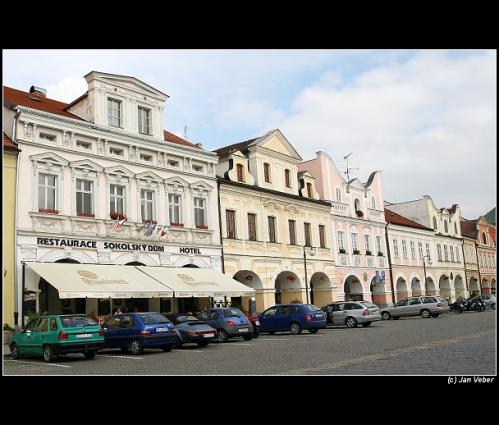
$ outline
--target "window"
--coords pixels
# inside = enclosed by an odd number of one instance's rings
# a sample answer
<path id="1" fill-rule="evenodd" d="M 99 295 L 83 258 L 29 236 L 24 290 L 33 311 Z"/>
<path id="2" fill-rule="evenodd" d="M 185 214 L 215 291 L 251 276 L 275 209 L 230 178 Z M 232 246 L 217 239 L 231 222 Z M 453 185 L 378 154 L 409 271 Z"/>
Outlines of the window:
<path id="1" fill-rule="evenodd" d="M 428 243 L 426 243 L 426 254 L 429 260 L 431 258 L 430 251 L 430 244 Z"/>
<path id="2" fill-rule="evenodd" d="M 77 179 L 76 182 L 76 203 L 77 215 L 93 215 L 93 182 Z"/>
<path id="3" fill-rule="evenodd" d="M 437 230 L 437 221 L 436 217 L 433 217 L 433 226 L 434 230 Z"/>
<path id="4" fill-rule="evenodd" d="M 370 236 L 369 234 L 365 234 L 364 236 L 365 246 L 366 254 L 369 255 L 371 255 L 366 253 L 370 252 L 369 253 L 371 252 L 370 243 Z"/>
<path id="5" fill-rule="evenodd" d="M 116 212 L 122 214 L 124 213 L 125 197 L 125 187 L 114 185 L 110 185 L 110 212 Z"/>
<path id="6" fill-rule="evenodd" d="M 397 239 L 393 239 L 394 255 L 395 257 L 399 257 L 398 241 Z"/>
<path id="7" fill-rule="evenodd" d="M 312 191 L 312 185 L 311 183 L 307 183 L 307 193 L 309 198 L 310 198 L 314 197 L 312 195 L 313 192 Z"/>
<path id="8" fill-rule="evenodd" d="M 244 169 L 242 164 L 238 164 L 236 165 L 237 175 L 237 180 L 240 182 L 244 182 Z"/>
<path id="9" fill-rule="evenodd" d="M 341 190 L 340 188 L 336 188 L 336 202 L 341 202 Z"/>
<path id="10" fill-rule="evenodd" d="M 422 242 L 418 242 L 418 250 L 419 258 L 422 259 L 423 257 L 423 247 Z"/>
<path id="11" fill-rule="evenodd" d="M 82 140 L 77 140 L 76 143 L 76 147 L 83 149 L 90 150 L 91 150 L 92 146 L 93 145 L 89 142 L 81 141 Z"/>
<path id="12" fill-rule="evenodd" d="M 485 232 L 483 232 L 482 235 L 482 240 L 484 245 L 488 244 L 487 243 L 487 240 Z"/>
<path id="13" fill-rule="evenodd" d="M 141 215 L 142 221 L 154 220 L 154 213 L 153 215 L 154 207 L 154 192 L 149 190 L 142 189 L 140 195 L 141 193 Z"/>
<path id="14" fill-rule="evenodd" d="M 39 139 L 45 141 L 53 142 L 56 141 L 56 137 L 57 136 L 44 133 L 40 133 L 39 135 Z"/>
<path id="15" fill-rule="evenodd" d="M 421 304 L 421 300 L 418 298 L 411 298 L 409 301 L 409 305 L 412 305 Z"/>
<path id="16" fill-rule="evenodd" d="M 345 252 L 344 241 L 344 232 L 340 231 L 337 232 L 338 247 L 340 252 Z"/>
<path id="17" fill-rule="evenodd" d="M 376 236 L 376 245 L 378 253 L 379 255 L 379 253 L 383 254 L 382 239 L 382 237 L 380 236 Z"/>
<path id="18" fill-rule="evenodd" d="M 442 256 L 441 245 L 439 244 L 437 244 L 437 249 L 438 261 L 442 261 Z"/>
<path id="19" fill-rule="evenodd" d="M 358 199 L 355 199 L 354 204 L 355 209 L 356 213 L 357 211 L 361 211 L 360 202 Z"/>
<path id="20" fill-rule="evenodd" d="M 257 241 L 256 226 L 256 214 L 248 213 L 248 234 L 249 240 L 253 241 Z"/>
<path id="21" fill-rule="evenodd" d="M 274 243 L 276 242 L 276 234 L 275 221 L 275 217 L 269 216 L 268 218 L 269 238 L 269 242 Z"/>
<path id="22" fill-rule="evenodd" d="M 304 223 L 304 230 L 305 246 L 311 247 L 311 227 L 310 223 Z"/>
<path id="23" fill-rule="evenodd" d="M 168 160 L 167 163 L 167 165 L 173 167 L 177 167 L 179 166 L 179 162 L 177 161 L 172 160 Z"/>
<path id="24" fill-rule="evenodd" d="M 458 234 L 457 225 L 458 224 L 454 223 L 454 233 L 457 235 Z"/>
<path id="25" fill-rule="evenodd" d="M 119 127 L 121 127 L 121 101 L 119 101 L 114 99 L 108 98 L 107 105 L 108 103 L 108 124 L 112 126 Z"/>
<path id="26" fill-rule="evenodd" d="M 285 169 L 285 183 L 287 188 L 291 188 L 291 184 L 290 171 L 289 169 Z"/>
<path id="27" fill-rule="evenodd" d="M 56 194 L 57 176 L 53 175 L 43 174 L 39 174 L 38 197 L 38 204 L 39 210 L 43 209 L 54 210 L 56 209 Z"/>
<path id="28" fill-rule="evenodd" d="M 198 165 L 193 165 L 192 167 L 193 171 L 197 172 L 201 172 L 203 171 L 203 167 Z"/>
<path id="29" fill-rule="evenodd" d="M 151 155 L 145 154 L 140 154 L 140 160 L 144 161 L 151 162 L 153 161 L 153 157 Z"/>
<path id="30" fill-rule="evenodd" d="M 48 318 L 42 318 L 38 323 L 36 330 L 38 332 L 43 332 L 47 331 L 48 327 Z"/>
<path id="31" fill-rule="evenodd" d="M 371 207 L 372 209 L 376 209 L 376 200 L 374 196 L 372 196 L 371 199 Z"/>
<path id="32" fill-rule="evenodd" d="M 455 246 L 455 252 L 456 262 L 460 262 L 459 247 L 457 246 Z"/>
<path id="33" fill-rule="evenodd" d="M 414 259 L 416 259 L 416 256 L 415 245 L 414 241 L 410 241 L 411 254 L 411 258 Z"/>
<path id="34" fill-rule="evenodd" d="M 150 133 L 151 122 L 150 119 L 151 112 L 150 109 L 147 109 L 139 106 L 138 109 L 138 125 L 139 133 L 149 135 Z"/>
<path id="35" fill-rule="evenodd" d="M 319 232 L 320 248 L 326 248 L 325 237 L 325 226 L 323 225 L 319 225 Z"/>
<path id="36" fill-rule="evenodd" d="M 450 261 L 453 262 L 454 262 L 454 250 L 453 246 L 449 246 L 450 254 Z"/>
<path id="37" fill-rule="evenodd" d="M 235 239 L 236 237 L 235 216 L 235 211 L 233 210 L 226 210 L 226 218 L 227 234 L 227 238 Z"/>
<path id="38" fill-rule="evenodd" d="M 265 182 L 271 183 L 270 176 L 270 164 L 268 163 L 264 163 L 264 176 Z"/>
<path id="39" fill-rule="evenodd" d="M 296 245 L 296 224 L 295 220 L 288 220 L 289 236 L 290 245 Z"/>
<path id="40" fill-rule="evenodd" d="M 405 240 L 403 240 L 402 243 L 403 258 L 408 258 L 407 248 L 407 244 Z"/>
<path id="41" fill-rule="evenodd" d="M 110 155 L 120 156 L 124 156 L 124 151 L 125 150 L 121 149 L 110 147 L 109 151 Z"/>
<path id="42" fill-rule="evenodd" d="M 194 197 L 194 212 L 195 226 L 198 227 L 206 227 L 207 225 L 206 214 L 206 200 L 203 198 Z"/>
<path id="43" fill-rule="evenodd" d="M 445 233 L 448 233 L 448 225 L 447 220 L 444 220 L 444 229 Z"/>
<path id="44" fill-rule="evenodd" d="M 178 224 L 182 224 L 183 220 L 182 219 L 182 200 L 181 195 L 175 194 L 168 194 L 169 210 L 169 217 L 170 223 Z"/>
<path id="45" fill-rule="evenodd" d="M 359 253 L 358 244 L 358 237 L 357 233 L 352 233 L 351 236 L 352 244 L 352 248 L 354 252 L 355 253 Z"/>
<path id="46" fill-rule="evenodd" d="M 444 257 L 445 261 L 449 261 L 448 256 L 448 249 L 447 245 L 444 245 Z"/>
<path id="47" fill-rule="evenodd" d="M 57 331 L 58 329 L 57 323 L 55 318 L 50 318 L 49 321 L 49 327 L 51 331 Z"/>

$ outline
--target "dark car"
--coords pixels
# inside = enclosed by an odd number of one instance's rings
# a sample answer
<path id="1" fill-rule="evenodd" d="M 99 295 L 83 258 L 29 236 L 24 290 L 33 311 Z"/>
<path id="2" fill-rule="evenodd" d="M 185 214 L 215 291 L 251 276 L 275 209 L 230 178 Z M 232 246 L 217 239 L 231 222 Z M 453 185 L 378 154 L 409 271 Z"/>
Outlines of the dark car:
<path id="1" fill-rule="evenodd" d="M 177 342 L 176 347 L 179 348 L 185 343 L 197 343 L 198 346 L 203 347 L 208 345 L 210 341 L 214 340 L 218 331 L 206 323 L 191 315 L 183 313 L 177 313 L 166 315 L 173 323 L 177 332 Z"/>
<path id="2" fill-rule="evenodd" d="M 124 352 L 129 350 L 132 354 L 137 355 L 141 353 L 144 348 L 159 348 L 165 351 L 170 351 L 176 343 L 176 338 L 177 334 L 173 324 L 167 317 L 160 313 L 156 312 L 144 312 L 140 313 L 129 313 L 117 314 L 113 316 L 102 325 L 104 332 L 104 348 L 119 348 Z"/>
<path id="3" fill-rule="evenodd" d="M 248 318 L 238 308 L 232 307 L 213 308 L 205 310 L 198 314 L 199 319 L 200 319 L 217 330 L 217 340 L 223 343 L 227 342 L 230 338 L 242 336 L 245 340 L 251 340 L 253 333 L 253 327 Z"/>
<path id="4" fill-rule="evenodd" d="M 292 334 L 300 334 L 304 328 L 311 333 L 315 333 L 320 329 L 325 328 L 327 324 L 325 313 L 319 308 L 311 304 L 279 304 L 266 310 L 259 316 L 260 326 L 260 331 L 272 334 L 278 331 L 288 331 Z"/>

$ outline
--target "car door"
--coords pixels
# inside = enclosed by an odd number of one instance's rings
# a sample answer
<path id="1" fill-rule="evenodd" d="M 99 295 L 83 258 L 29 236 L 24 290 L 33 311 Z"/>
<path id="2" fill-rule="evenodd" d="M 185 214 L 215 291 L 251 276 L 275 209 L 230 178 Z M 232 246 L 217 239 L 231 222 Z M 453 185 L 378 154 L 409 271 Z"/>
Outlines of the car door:
<path id="1" fill-rule="evenodd" d="M 117 342 L 119 347 L 126 348 L 129 344 L 131 340 L 138 336 L 140 331 L 138 321 L 135 315 L 127 314 L 123 314 L 120 318 L 120 324 L 118 341 Z"/>
<path id="2" fill-rule="evenodd" d="M 33 331 L 37 325 L 39 319 L 34 319 L 26 325 L 23 331 L 16 336 L 16 344 L 18 345 L 19 353 L 22 354 L 33 354 L 33 349 L 31 345 L 31 339 Z"/>
<path id="3" fill-rule="evenodd" d="M 348 311 L 344 309 L 344 307 L 346 303 L 336 303 L 338 304 L 333 304 L 333 309 L 332 313 L 333 323 L 335 325 L 341 325 L 345 324 L 345 319 L 348 312 Z"/>
<path id="4" fill-rule="evenodd" d="M 59 335 L 59 331 L 56 317 L 49 317 L 48 326 L 47 330 L 45 333 L 45 342 L 50 343 L 57 343 L 59 342 L 58 335 Z"/>
<path id="5" fill-rule="evenodd" d="M 408 299 L 402 299 L 394 305 L 394 309 L 392 315 L 393 316 L 398 317 L 402 317 L 407 315 L 408 301 Z"/>
<path id="6" fill-rule="evenodd" d="M 48 317 L 43 317 L 39 319 L 36 327 L 34 329 L 31 336 L 31 349 L 33 354 L 39 355 L 43 355 L 43 347 L 45 344 L 46 332 L 48 328 Z"/>
<path id="7" fill-rule="evenodd" d="M 422 304 L 421 299 L 418 297 L 411 297 L 413 298 L 409 298 L 408 306 L 407 307 L 407 311 L 406 315 L 409 316 L 414 316 L 419 315 L 421 310 Z"/>
<path id="8" fill-rule="evenodd" d="M 276 313 L 277 309 L 276 306 L 273 306 L 264 311 L 259 319 L 260 323 L 260 327 L 261 331 L 276 331 L 275 327 Z"/>
<path id="9" fill-rule="evenodd" d="M 120 327 L 120 320 L 119 316 L 112 316 L 103 326 L 104 333 L 105 339 L 105 346 L 111 348 L 115 348 L 119 347 Z"/>
<path id="10" fill-rule="evenodd" d="M 288 330 L 292 315 L 293 310 L 293 306 L 279 306 L 276 315 L 276 320 L 277 330 L 282 331 Z"/>

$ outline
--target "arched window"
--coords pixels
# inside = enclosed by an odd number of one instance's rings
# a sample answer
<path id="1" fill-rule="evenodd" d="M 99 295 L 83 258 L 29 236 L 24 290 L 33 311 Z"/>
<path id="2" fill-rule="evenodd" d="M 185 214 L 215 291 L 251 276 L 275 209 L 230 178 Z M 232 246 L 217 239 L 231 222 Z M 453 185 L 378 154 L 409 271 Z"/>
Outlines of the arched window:
<path id="1" fill-rule="evenodd" d="M 437 230 L 437 221 L 436 217 L 433 217 L 433 226 L 434 230 Z"/>
<path id="2" fill-rule="evenodd" d="M 483 244 L 487 245 L 485 244 L 487 244 L 487 240 L 485 232 L 482 233 Z"/>
<path id="3" fill-rule="evenodd" d="M 357 211 L 361 211 L 360 205 L 360 201 L 357 199 L 355 199 L 354 204 L 355 210 Z"/>
<path id="4" fill-rule="evenodd" d="M 448 233 L 448 225 L 447 220 L 444 220 L 444 229 L 445 233 Z"/>
<path id="5" fill-rule="evenodd" d="M 336 188 L 336 202 L 341 202 L 341 192 L 340 188 Z"/>
<path id="6" fill-rule="evenodd" d="M 244 169 L 242 164 L 237 164 L 236 168 L 237 170 L 237 180 L 240 182 L 244 182 Z"/>
<path id="7" fill-rule="evenodd" d="M 372 209 L 376 209 L 376 200 L 374 196 L 372 196 L 371 199 L 371 207 Z"/>

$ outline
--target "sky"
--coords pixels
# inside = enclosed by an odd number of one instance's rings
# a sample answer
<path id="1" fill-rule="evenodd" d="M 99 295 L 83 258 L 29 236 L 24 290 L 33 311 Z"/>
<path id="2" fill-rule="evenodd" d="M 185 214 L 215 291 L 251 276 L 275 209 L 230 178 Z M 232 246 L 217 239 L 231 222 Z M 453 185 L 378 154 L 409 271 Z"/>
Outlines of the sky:
<path id="1" fill-rule="evenodd" d="M 365 181 L 373 170 L 382 170 L 384 199 L 390 202 L 402 202 L 430 195 L 438 208 L 459 204 L 463 217 L 471 219 L 483 215 L 496 206 L 496 131 L 497 52 L 493 50 L 181 50 L 3 50 L 3 84 L 27 91 L 32 84 L 47 89 L 48 98 L 70 102 L 88 90 L 83 76 L 92 70 L 135 77 L 169 95 L 164 112 L 165 129 L 183 137 L 187 125 L 187 139 L 210 150 L 260 136 L 278 127 L 305 160 L 314 158 L 317 151 L 328 152 L 342 172 L 345 166 L 344 155 L 351 153 L 348 165 L 354 169 L 351 175 Z"/>

